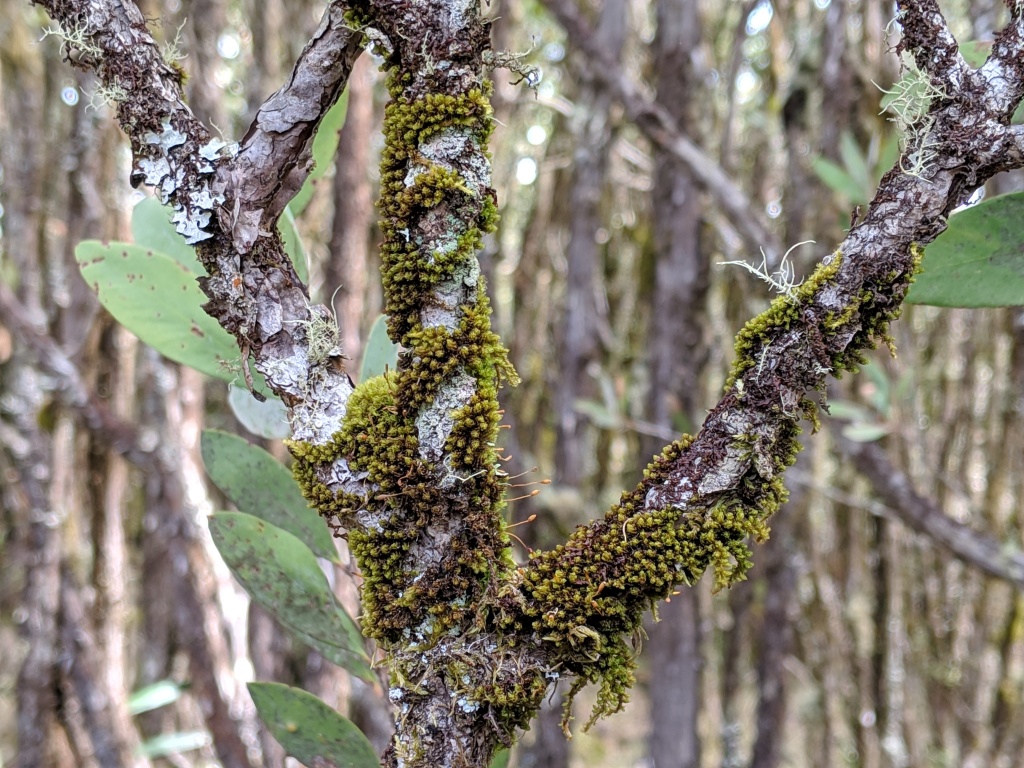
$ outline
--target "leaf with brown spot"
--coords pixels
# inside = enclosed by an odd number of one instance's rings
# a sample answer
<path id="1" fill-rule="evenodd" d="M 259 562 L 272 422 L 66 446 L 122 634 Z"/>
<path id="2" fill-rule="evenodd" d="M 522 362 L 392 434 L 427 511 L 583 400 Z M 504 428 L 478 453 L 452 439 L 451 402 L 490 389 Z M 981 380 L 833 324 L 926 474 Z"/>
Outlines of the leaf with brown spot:
<path id="1" fill-rule="evenodd" d="M 356 725 L 336 712 L 315 696 L 302 690 L 277 683 L 253 682 L 247 686 L 260 717 L 288 754 L 311 768 L 378 768 L 380 764 L 372 745 Z"/>
<path id="2" fill-rule="evenodd" d="M 375 681 L 360 631 L 338 601 L 310 548 L 292 534 L 259 518 L 243 513 L 219 512 L 208 520 L 215 545 L 234 575 L 254 600 L 268 610 L 285 626 L 296 631 L 318 651 L 322 647 L 347 670 L 370 682 Z"/>
<path id="3" fill-rule="evenodd" d="M 97 241 L 84 241 L 76 247 L 75 255 L 84 278 L 94 289 L 103 305 L 118 321 L 146 343 L 168 358 L 230 383 L 240 376 L 235 371 L 240 355 L 236 342 L 216 321 L 201 309 L 206 300 L 196 281 L 196 275 L 178 261 L 164 254 L 139 246 L 123 243 L 103 244 Z M 254 372 L 257 390 L 266 392 L 266 384 Z"/>

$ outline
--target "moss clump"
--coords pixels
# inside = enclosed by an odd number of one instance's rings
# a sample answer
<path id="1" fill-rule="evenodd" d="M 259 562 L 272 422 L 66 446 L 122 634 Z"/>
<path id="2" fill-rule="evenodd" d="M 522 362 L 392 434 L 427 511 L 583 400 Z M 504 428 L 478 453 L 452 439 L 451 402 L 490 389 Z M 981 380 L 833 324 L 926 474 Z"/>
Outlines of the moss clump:
<path id="1" fill-rule="evenodd" d="M 696 504 L 682 513 L 677 508 L 645 509 L 645 500 L 651 488 L 661 485 L 694 440 L 689 435 L 667 447 L 646 470 L 644 480 L 607 513 L 604 519 L 575 531 L 566 544 L 533 556 L 521 589 L 526 597 L 522 628 L 557 646 L 557 656 L 577 677 L 572 693 L 593 682 L 601 686 L 589 726 L 596 718 L 620 710 L 634 680 L 634 651 L 624 639 L 640 631 L 643 612 L 668 596 L 678 584 L 693 585 L 710 566 L 714 569 L 716 591 L 744 578 L 751 564 L 748 540 L 764 541 L 769 535 L 767 520 L 787 498 L 780 473 L 796 459 L 798 426 L 794 423 L 773 446 L 773 468 L 778 474 L 766 480 L 751 468 L 735 490 L 718 495 L 706 505 Z"/>
<path id="2" fill-rule="evenodd" d="M 826 283 L 834 280 L 841 266 L 841 254 L 838 250 L 830 258 L 830 262 L 821 264 L 810 277 L 790 292 L 776 297 L 767 311 L 751 319 L 737 335 L 735 345 L 735 360 L 726 383 L 727 390 L 749 369 L 758 367 L 758 354 L 770 343 L 775 335 L 790 328 L 791 324 L 799 318 L 803 310 Z"/>
<path id="3" fill-rule="evenodd" d="M 362 383 L 352 394 L 342 429 L 324 446 L 293 445 L 295 473 L 307 497 L 327 519 L 347 528 L 350 545 L 363 574 L 363 631 L 384 644 L 432 641 L 453 627 L 477 620 L 479 599 L 496 571 L 511 567 L 500 513 L 503 491 L 494 444 L 499 420 L 497 389 L 501 382 L 517 380 L 505 350 L 490 326 L 490 310 L 475 257 L 485 233 L 492 231 L 498 219 L 492 191 L 486 186 L 486 143 L 491 131 L 489 86 L 458 94 L 433 93 L 411 100 L 400 91 L 410 78 L 393 69 L 388 81 L 393 98 L 386 108 L 381 173 L 382 270 L 389 335 L 403 347 L 397 372 Z M 477 380 L 468 404 L 456 411 L 442 467 L 420 458 L 417 418 L 461 371 Z M 324 467 L 341 458 L 375 490 L 369 500 L 334 492 L 317 478 L 326 474 Z M 422 567 L 412 555 L 413 546 L 434 547 L 429 527 L 457 531 Z M 424 143 L 437 136 L 442 148 L 425 149 Z M 461 292 L 465 303 L 452 307 L 451 295 Z"/>
<path id="4" fill-rule="evenodd" d="M 911 244 L 912 265 L 909 271 L 895 269 L 878 276 L 871 286 L 863 289 L 858 295 L 846 298 L 841 312 L 825 311 L 822 324 L 826 343 L 840 334 L 853 323 L 857 324 L 856 332 L 839 350 L 832 353 L 829 361 L 831 372 L 838 377 L 845 371 L 856 372 L 866 361 L 864 350 L 876 348 L 879 342 L 885 343 L 894 352 L 893 340 L 888 331 L 890 323 L 899 317 L 903 299 L 923 256 L 923 247 Z M 726 384 L 728 390 L 745 372 L 758 366 L 760 355 L 780 333 L 784 332 L 814 304 L 819 291 L 829 283 L 835 283 L 842 261 L 842 252 L 836 251 L 826 263 L 822 263 L 808 279 L 790 293 L 777 297 L 766 311 L 749 321 L 737 336 L 735 348 L 736 357 Z"/>
<path id="5" fill-rule="evenodd" d="M 484 233 L 494 230 L 497 212 L 488 192 L 472 189 L 457 171 L 431 162 L 420 153 L 421 144 L 445 130 L 456 129 L 482 153 L 492 130 L 489 89 L 473 89 L 462 95 L 434 93 L 413 101 L 401 94 L 399 81 L 394 74 L 389 77 L 389 86 L 394 97 L 385 110 L 384 126 L 385 146 L 381 162 L 381 227 L 385 240 L 382 250 L 382 268 L 390 333 L 395 341 L 411 347 L 406 336 L 419 324 L 419 314 L 429 299 L 430 292 L 441 280 L 450 279 L 460 265 L 475 257 Z M 426 236 L 444 234 L 445 247 L 432 249 L 422 242 Z M 441 220 L 444 232 L 435 232 L 429 215 Z"/>

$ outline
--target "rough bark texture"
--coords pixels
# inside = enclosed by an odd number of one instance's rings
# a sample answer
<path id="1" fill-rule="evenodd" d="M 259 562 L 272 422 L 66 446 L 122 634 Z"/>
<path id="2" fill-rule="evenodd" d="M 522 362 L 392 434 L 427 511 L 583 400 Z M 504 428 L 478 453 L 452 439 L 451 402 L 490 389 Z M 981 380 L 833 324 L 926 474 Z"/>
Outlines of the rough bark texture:
<path id="1" fill-rule="evenodd" d="M 628 642 L 645 608 L 714 565 L 718 587 L 734 582 L 748 567 L 747 537 L 764 538 L 767 519 L 786 495 L 780 477 L 796 455 L 799 418 L 816 414 L 810 393 L 823 391 L 828 376 L 857 368 L 864 349 L 885 339 L 925 245 L 943 230 L 948 213 L 991 175 L 1024 163 L 1024 139 L 1008 122 L 1024 91 L 1024 21 L 1017 3 L 984 68 L 967 68 L 933 0 L 901 4 L 902 44 L 943 93 L 914 128 L 900 167 L 886 174 L 865 217 L 804 284 L 781 296 L 740 334 L 729 388 L 696 435 L 670 445 L 606 517 L 576 531 L 565 544 L 517 568 L 510 559 L 500 515 L 505 481 L 493 447 L 498 418 L 496 387 L 514 375 L 491 331 L 475 251 L 495 220 L 486 144 L 490 126 L 483 66 L 488 30 L 472 0 L 354 2 L 351 16 L 388 62 L 390 76 L 382 178 L 385 289 L 390 333 L 404 348 L 397 373 L 351 387 L 335 338 L 323 343 L 326 311 L 312 307 L 272 228 L 275 218 L 302 181 L 316 123 L 341 90 L 360 41 L 342 24 L 341 5 L 333 2 L 285 87 L 264 104 L 238 153 L 214 140 L 183 103 L 180 72 L 163 61 L 136 7 L 126 0 L 50 0 L 42 3 L 71 39 L 68 58 L 119 89 L 118 118 L 133 143 L 133 181 L 151 183 L 174 209 L 179 232 L 196 247 L 206 271 L 207 306 L 290 409 L 298 478 L 320 511 L 345 529 L 364 575 L 364 630 L 384 648 L 398 714 L 397 733 L 384 759 L 389 766 L 481 766 L 531 718 L 553 679 L 600 683 L 596 715 L 615 712 L 626 699 L 634 662 Z M 677 154 L 725 207 L 737 228 L 753 239 L 764 234 L 741 197 L 655 112 L 622 90 L 623 101 L 658 142 Z M 893 719 L 887 726 L 894 743 L 913 730 Z M 892 645 L 886 671 L 897 673 L 901 659 Z M 199 677 L 207 658 L 195 652 L 192 673 Z M 221 761 L 233 764 L 229 742 Z"/>

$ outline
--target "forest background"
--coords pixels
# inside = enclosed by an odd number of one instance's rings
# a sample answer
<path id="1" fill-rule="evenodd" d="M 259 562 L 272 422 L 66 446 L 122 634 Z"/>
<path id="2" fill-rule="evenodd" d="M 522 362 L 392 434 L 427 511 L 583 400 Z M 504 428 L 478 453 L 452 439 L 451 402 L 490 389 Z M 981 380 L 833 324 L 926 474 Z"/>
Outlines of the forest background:
<path id="1" fill-rule="evenodd" d="M 523 382 L 504 394 L 503 448 L 522 483 L 551 478 L 540 494 L 512 503 L 517 535 L 534 548 L 554 543 L 613 502 L 660 446 L 698 425 L 725 381 L 736 331 L 772 297 L 769 287 L 726 261 L 760 262 L 756 247 L 617 97 L 614 82 L 647 82 L 694 143 L 742 188 L 770 253 L 813 239 L 790 255 L 798 280 L 836 243 L 895 156 L 898 131 L 881 108 L 883 93 L 902 74 L 888 35 L 891 7 L 879 0 L 699 3 L 682 0 L 582 3 L 606 60 L 595 62 L 541 3 L 492 2 L 495 50 L 522 51 L 544 73 L 535 89 L 506 71 L 495 73 L 494 181 L 503 221 L 482 256 L 499 330 Z M 143 196 L 128 185 L 128 149 L 91 77 L 66 67 L 56 40 L 42 40 L 47 16 L 21 0 L 0 0 L 0 280 L 18 299 L 0 305 L 0 560 L 0 762 L 16 760 L 19 713 L 45 736 L 45 766 L 98 765 L 88 716 L 98 697 L 127 742 L 145 746 L 138 764 L 208 765 L 218 758 L 217 739 L 234 730 L 243 764 L 284 765 L 282 750 L 259 724 L 243 683 L 252 678 L 303 686 L 349 714 L 379 745 L 388 735 L 382 691 L 362 684 L 294 640 L 236 586 L 210 542 L 204 519 L 226 501 L 204 472 L 199 434 L 210 426 L 253 437 L 237 422 L 224 385 L 159 357 L 102 312 L 79 272 L 73 249 L 84 238 L 131 240 L 131 209 Z M 519 765 L 714 765 L 1015 766 L 1024 748 L 1024 571 L 1019 554 L 1024 523 L 1024 317 L 1019 310 L 955 310 L 913 306 L 894 327 L 899 358 L 877 351 L 862 374 L 832 386 L 833 414 L 788 475 L 792 493 L 745 583 L 712 595 L 710 578 L 664 605 L 641 654 L 641 684 L 627 710 L 564 742 L 555 700 L 511 758 Z M 191 109 L 230 138 L 243 135 L 255 108 L 278 86 L 321 17 L 321 2 L 141 1 L 156 35 L 181 51 Z M 355 368 L 380 305 L 374 200 L 384 83 L 366 55 L 352 76 L 338 151 L 298 222 L 316 295 L 336 308 L 345 349 Z M 993 1 L 942 4 L 960 41 L 989 39 L 1006 9 Z M 75 656 L 54 692 L 40 685 L 33 662 L 47 646 L 57 659 Z M 356 613 L 351 568 L 329 573 L 342 600 Z M 1022 189 L 1020 173 L 994 178 L 987 195 Z M 145 712 L 141 693 L 167 692 L 167 704 Z M 951 554 L 950 539 L 978 546 Z M 284 459 L 279 439 L 261 443 Z"/>

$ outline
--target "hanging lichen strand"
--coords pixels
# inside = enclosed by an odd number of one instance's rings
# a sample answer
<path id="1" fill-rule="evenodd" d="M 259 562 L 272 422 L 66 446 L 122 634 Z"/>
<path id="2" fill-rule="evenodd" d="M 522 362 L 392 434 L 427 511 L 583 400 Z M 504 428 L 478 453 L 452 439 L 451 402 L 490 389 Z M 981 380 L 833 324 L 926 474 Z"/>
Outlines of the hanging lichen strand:
<path id="1" fill-rule="evenodd" d="M 385 306 L 390 337 L 403 348 L 397 370 L 358 385 L 348 404 L 344 426 L 328 446 L 295 445 L 296 473 L 308 496 L 323 514 L 345 527 L 363 577 L 362 630 L 387 648 L 411 644 L 429 648 L 438 638 L 463 629 L 479 615 L 479 601 L 490 579 L 512 567 L 500 514 L 504 489 L 495 447 L 499 419 L 497 388 L 515 377 L 500 341 L 490 328 L 490 311 L 476 254 L 484 234 L 494 229 L 497 217 L 487 148 L 492 116 L 479 63 L 489 32 L 476 14 L 450 19 L 453 36 L 447 40 L 420 28 L 427 10 L 404 13 L 399 2 L 384 10 L 354 2 L 349 18 L 385 54 L 391 100 L 385 109 L 380 202 Z M 372 489 L 368 498 L 325 483 L 323 467 L 345 458 L 348 471 Z"/>

